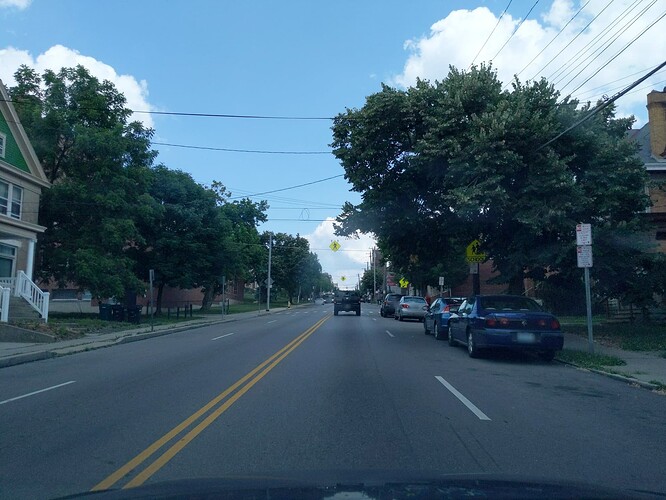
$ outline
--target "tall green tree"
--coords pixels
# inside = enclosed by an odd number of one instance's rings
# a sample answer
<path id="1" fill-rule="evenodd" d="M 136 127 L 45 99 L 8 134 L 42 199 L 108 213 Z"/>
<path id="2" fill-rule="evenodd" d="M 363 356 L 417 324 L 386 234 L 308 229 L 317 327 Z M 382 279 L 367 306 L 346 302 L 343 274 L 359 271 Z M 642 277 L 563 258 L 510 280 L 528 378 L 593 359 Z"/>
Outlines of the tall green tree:
<path id="1" fill-rule="evenodd" d="M 132 247 L 142 244 L 143 238 L 136 221 L 152 209 L 147 189 L 150 179 L 150 169 L 157 153 L 149 147 L 153 131 L 136 122 L 129 122 L 131 111 L 126 108 L 126 100 L 111 82 L 97 80 L 84 67 L 65 68 L 57 72 L 47 70 L 41 76 L 27 66 L 21 66 L 15 74 L 17 85 L 10 89 L 10 94 L 47 176 L 54 186 L 41 197 L 39 222 L 47 228 L 40 242 L 37 275 L 45 281 L 54 280 L 60 284 L 74 283 L 82 289 L 89 289 L 96 298 L 122 297 L 128 289 L 140 289 L 142 285 L 135 275 L 135 262 L 128 255 Z"/>
<path id="2" fill-rule="evenodd" d="M 197 287 L 204 279 L 207 269 L 210 246 L 222 239 L 224 235 L 231 231 L 231 223 L 219 215 L 215 193 L 196 183 L 190 174 L 160 165 L 153 169 L 149 190 L 151 201 L 151 210 L 141 226 L 142 243 L 137 246 L 133 256 L 140 264 L 141 275 L 146 279 L 149 269 L 154 269 L 157 289 L 156 312 L 161 313 L 163 293 L 166 286 L 185 289 Z"/>
<path id="3" fill-rule="evenodd" d="M 649 203 L 643 191 L 647 175 L 625 135 L 633 120 L 614 118 L 612 106 L 558 140 L 545 145 L 554 136 L 589 112 L 589 107 L 561 97 L 545 80 L 523 84 L 517 81 L 505 92 L 492 67 L 480 66 L 465 72 L 452 68 L 444 81 L 431 83 L 419 80 L 415 86 L 403 91 L 384 86 L 381 92 L 368 97 L 363 109 L 348 109 L 334 120 L 332 147 L 354 189 L 362 194 L 361 204 L 345 206 L 336 231 L 346 235 L 358 229 L 376 234 L 384 254 L 403 272 L 422 274 L 442 263 L 438 270 L 448 276 L 461 276 L 463 248 L 478 237 L 509 290 L 520 294 L 524 277 L 543 280 L 554 273 L 571 273 L 575 267 L 575 224 L 584 220 L 608 231 L 620 228 L 635 232 L 643 229 L 637 215 Z M 606 264 L 612 266 L 621 249 L 610 244 Z M 408 269 L 421 262 L 420 269 Z"/>
<path id="4" fill-rule="evenodd" d="M 222 183 L 215 181 L 210 189 L 215 193 L 217 204 L 217 218 L 222 225 L 216 227 L 206 240 L 207 251 L 205 255 L 206 267 L 199 283 L 203 289 L 204 295 L 201 309 L 209 309 L 216 294 L 222 293 L 222 277 L 228 283 L 236 280 L 241 281 L 254 280 L 257 271 L 266 261 L 266 248 L 262 245 L 257 226 L 267 220 L 266 213 L 268 206 L 266 201 L 254 202 L 247 198 L 230 201 L 230 195 Z"/>

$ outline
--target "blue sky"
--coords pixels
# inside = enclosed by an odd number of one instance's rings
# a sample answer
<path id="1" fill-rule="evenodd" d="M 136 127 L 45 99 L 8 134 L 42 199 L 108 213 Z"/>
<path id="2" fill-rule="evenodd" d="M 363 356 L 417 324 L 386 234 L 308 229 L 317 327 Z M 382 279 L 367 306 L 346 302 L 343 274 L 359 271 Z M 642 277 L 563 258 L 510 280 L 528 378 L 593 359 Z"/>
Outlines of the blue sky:
<path id="1" fill-rule="evenodd" d="M 333 2 L 299 1 L 118 0 L 110 1 L 70 0 L 0 0 L 0 79 L 12 86 L 12 73 L 23 62 L 40 70 L 83 63 L 98 77 L 111 79 L 127 95 L 130 108 L 140 110 L 253 115 L 331 117 L 349 107 L 362 107 L 366 96 L 379 90 L 382 82 L 401 87 L 410 85 L 417 76 L 432 79 L 445 78 L 448 66 L 468 67 L 494 27 L 498 26 L 475 62 L 491 59 L 504 82 L 535 58 L 519 78 L 550 77 L 567 94 L 603 65 L 601 71 L 572 94 L 593 101 L 605 93 L 610 96 L 662 61 L 666 52 L 666 18 L 658 22 L 643 35 L 639 34 L 664 13 L 664 0 L 606 1 L 540 0 L 503 50 L 499 50 L 534 4 L 536 0 L 514 0 L 498 25 L 509 0 L 449 1 L 346 0 Z M 199 183 L 223 182 L 235 196 L 266 192 L 343 174 L 343 170 L 332 155 L 256 154 L 193 150 L 159 145 L 159 160 L 171 168 L 189 171 Z M 320 222 L 336 216 L 344 201 L 360 201 L 342 177 L 257 198 L 270 201 L 269 221 L 259 229 L 307 235 L 325 268 L 339 284 L 355 282 L 368 260 L 372 239 L 366 236 L 354 241 L 338 238 L 343 248 L 335 254 L 326 248 L 333 238 L 330 221 Z M 155 129 L 155 142 L 233 149 L 320 152 L 329 150 L 330 122 L 326 120 L 249 120 L 148 115 L 134 115 Z M 666 70 L 617 103 L 622 114 L 635 114 L 640 124 L 646 123 L 645 96 L 650 89 L 666 85 Z M 594 60 L 573 60 L 591 42 L 603 46 L 605 32 L 607 42 L 617 35 L 615 42 Z M 565 50 L 565 46 L 599 13 L 599 17 Z M 636 41 L 612 62 L 607 61 L 636 37 Z M 583 11 L 564 29 L 564 25 L 584 5 Z M 592 56 L 595 45 L 587 47 Z"/>

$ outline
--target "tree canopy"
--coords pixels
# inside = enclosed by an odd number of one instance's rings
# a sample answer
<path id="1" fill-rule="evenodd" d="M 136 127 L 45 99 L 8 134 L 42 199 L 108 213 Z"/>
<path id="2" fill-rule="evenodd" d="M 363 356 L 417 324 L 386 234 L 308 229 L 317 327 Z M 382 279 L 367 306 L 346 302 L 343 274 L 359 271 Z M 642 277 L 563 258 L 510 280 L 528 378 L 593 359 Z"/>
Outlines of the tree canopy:
<path id="1" fill-rule="evenodd" d="M 458 282 L 465 278 L 464 247 L 477 237 L 510 291 L 522 293 L 523 278 L 530 277 L 542 282 L 555 274 L 571 277 L 575 269 L 575 224 L 589 221 L 600 234 L 620 230 L 633 234 L 645 228 L 637 215 L 650 204 L 644 190 L 647 179 L 645 169 L 636 154 L 636 146 L 625 138 L 633 119 L 614 117 L 612 105 L 549 145 L 548 141 L 590 112 L 590 106 L 561 96 L 546 80 L 524 83 L 515 80 L 506 91 L 492 67 L 481 65 L 466 72 L 452 68 L 443 82 L 418 81 L 415 86 L 402 91 L 384 85 L 381 91 L 368 97 L 362 109 L 348 109 L 334 118 L 332 147 L 354 189 L 363 195 L 359 205 L 346 204 L 335 228 L 342 235 L 358 230 L 375 233 L 385 257 L 414 282 L 433 282 L 435 269 Z M 642 249 L 609 239 L 600 239 L 595 261 L 598 271 L 616 267 L 629 250 L 637 257 Z M 611 292 L 619 292 L 600 271 L 595 278 Z"/>
<path id="2" fill-rule="evenodd" d="M 266 249 L 257 228 L 266 218 L 267 203 L 248 199 L 232 200 L 223 184 L 217 181 L 207 187 L 198 183 L 186 172 L 154 164 L 157 154 L 151 147 L 152 130 L 130 120 L 131 110 L 127 109 L 125 97 L 109 81 L 100 81 L 81 66 L 40 74 L 23 65 L 15 74 L 17 85 L 8 90 L 52 187 L 42 194 L 38 221 L 47 228 L 40 241 L 37 274 L 42 281 L 89 290 L 97 298 L 122 298 L 128 292 L 143 291 L 149 268 L 155 270 L 159 309 L 164 287 L 201 288 L 204 293 L 202 308 L 210 307 L 213 297 L 221 291 L 222 279 L 255 280 L 267 263 Z M 277 243 L 286 251 L 276 253 L 278 282 L 292 298 L 301 286 L 311 288 L 320 281 L 321 266 L 303 238 L 280 234 Z"/>

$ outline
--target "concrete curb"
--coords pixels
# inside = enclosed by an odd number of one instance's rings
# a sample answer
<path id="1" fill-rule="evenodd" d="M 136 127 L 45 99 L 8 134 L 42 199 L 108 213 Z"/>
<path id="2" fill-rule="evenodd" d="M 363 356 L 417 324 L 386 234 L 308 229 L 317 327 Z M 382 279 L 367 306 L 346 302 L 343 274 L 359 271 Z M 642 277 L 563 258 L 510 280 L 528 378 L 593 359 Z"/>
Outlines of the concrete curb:
<path id="1" fill-rule="evenodd" d="M 32 353 L 22 354 L 17 355 L 0 359 L 0 369 L 13 366 L 32 362 L 51 358 L 56 356 L 52 352 L 44 350 Z"/>
<path id="2" fill-rule="evenodd" d="M 601 375 L 623 382 L 630 384 L 634 384 L 646 389 L 651 390 L 657 390 L 661 388 L 658 385 L 647 382 L 642 381 L 634 378 L 600 370 L 592 368 L 583 367 L 570 362 L 565 361 L 555 358 L 557 362 L 583 370 Z"/>
<path id="3" fill-rule="evenodd" d="M 0 358 L 0 369 L 30 362 L 59 357 L 140 341 L 200 328 L 211 326 L 218 324 L 238 321 L 245 318 L 229 316 L 213 320 L 206 320 L 188 325 L 176 325 L 151 332 L 148 325 L 145 330 L 124 335 L 120 331 L 117 337 L 110 339 L 94 340 L 76 345 L 58 348 L 50 344 L 44 344 L 50 348 L 30 353 L 14 355 Z M 262 313 L 251 317 L 268 316 L 274 311 L 262 311 Z"/>

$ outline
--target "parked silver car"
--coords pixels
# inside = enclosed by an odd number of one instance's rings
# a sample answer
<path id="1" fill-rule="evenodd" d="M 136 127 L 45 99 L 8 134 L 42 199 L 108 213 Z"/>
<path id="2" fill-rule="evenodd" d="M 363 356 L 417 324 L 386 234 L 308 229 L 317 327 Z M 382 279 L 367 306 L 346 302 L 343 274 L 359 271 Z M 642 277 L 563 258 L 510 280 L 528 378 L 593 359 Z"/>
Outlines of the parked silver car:
<path id="1" fill-rule="evenodd" d="M 428 305 L 424 297 L 418 296 L 403 296 L 395 307 L 394 319 L 402 321 L 405 319 L 416 319 L 421 322 L 423 321 L 428 309 Z"/>

